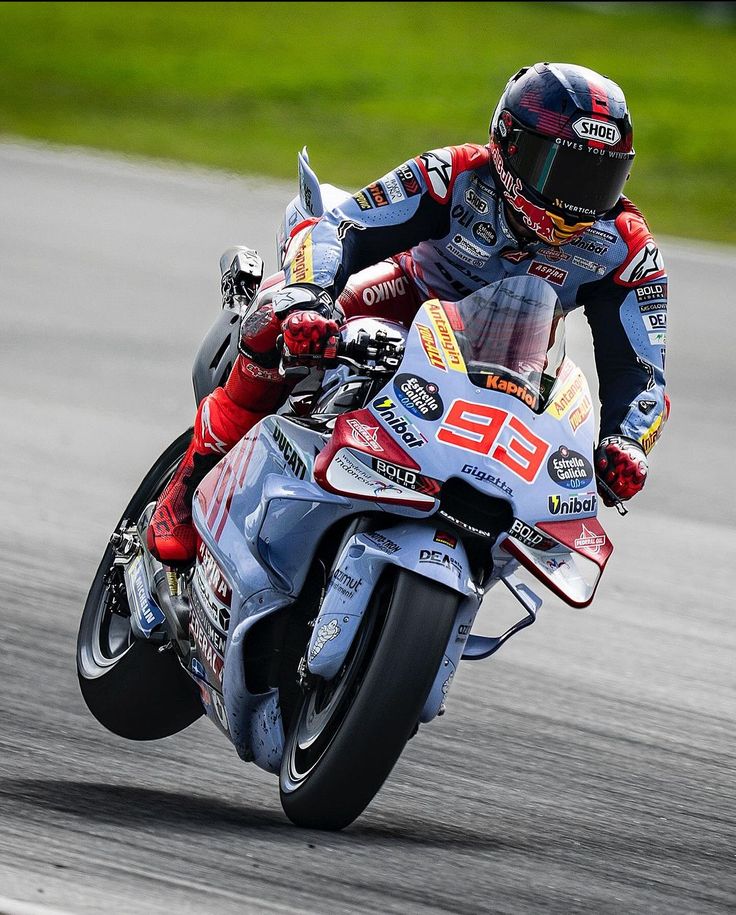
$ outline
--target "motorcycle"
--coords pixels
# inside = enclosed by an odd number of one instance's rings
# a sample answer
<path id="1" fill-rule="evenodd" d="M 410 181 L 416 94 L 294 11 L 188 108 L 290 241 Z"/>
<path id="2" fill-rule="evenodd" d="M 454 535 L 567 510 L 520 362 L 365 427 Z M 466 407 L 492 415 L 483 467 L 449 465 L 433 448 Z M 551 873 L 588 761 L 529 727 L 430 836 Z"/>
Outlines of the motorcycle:
<path id="1" fill-rule="evenodd" d="M 164 567 L 146 550 L 146 529 L 157 499 L 188 446 L 193 430 L 181 434 L 157 460 L 130 501 L 108 543 L 85 604 L 78 636 L 77 665 L 82 695 L 93 716 L 113 733 L 134 740 L 159 739 L 181 731 L 205 713 L 244 759 L 278 776 L 282 808 L 294 825 L 339 830 L 355 820 L 376 795 L 410 738 L 444 711 L 459 662 L 487 659 L 514 635 L 535 621 L 542 603 L 523 570 L 573 607 L 588 607 L 613 548 L 597 517 L 592 399 L 585 377 L 566 354 L 562 310 L 553 288 L 536 276 L 509 277 L 455 302 L 427 301 L 410 327 L 374 318 L 352 318 L 342 326 L 336 357 L 328 368 L 290 367 L 300 376 L 285 406 L 260 422 L 208 473 L 194 495 L 193 516 L 200 543 L 194 565 L 182 571 Z M 197 402 L 226 379 L 237 352 L 238 328 L 258 283 L 258 257 L 245 248 L 228 252 L 222 266 L 229 283 L 224 308 L 199 349 L 192 374 Z M 304 151 L 300 156 L 300 193 L 286 210 L 278 241 L 282 266 L 336 188 L 319 184 Z M 516 598 L 523 614 L 510 628 L 493 638 L 472 632 L 481 602 L 499 582 Z"/>

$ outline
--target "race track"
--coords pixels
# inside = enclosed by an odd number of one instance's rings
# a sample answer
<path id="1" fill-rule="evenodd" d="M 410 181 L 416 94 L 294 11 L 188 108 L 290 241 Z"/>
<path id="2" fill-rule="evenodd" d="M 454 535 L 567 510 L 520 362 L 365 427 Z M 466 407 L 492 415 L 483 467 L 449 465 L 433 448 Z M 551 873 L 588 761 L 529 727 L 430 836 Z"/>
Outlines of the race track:
<path id="1" fill-rule="evenodd" d="M 77 685 L 74 651 L 80 609 L 108 535 L 127 499 L 154 458 L 193 418 L 189 368 L 200 339 L 219 309 L 219 253 L 231 243 L 257 246 L 274 267 L 274 230 L 290 187 L 4 143 L 0 148 L 0 397 L 2 436 L 0 479 L 0 913 L 195 913 L 396 913 L 557 912 L 720 913 L 736 909 L 736 621 L 734 614 L 736 503 L 732 494 L 736 448 L 732 378 L 736 339 L 736 253 L 680 243 L 662 244 L 671 275 L 668 376 L 673 405 L 672 421 L 652 457 L 651 481 L 624 520 L 610 510 L 603 518 L 616 548 L 593 609 L 576 612 L 549 598 L 537 623 L 490 661 L 460 668 L 444 717 L 419 731 L 378 797 L 358 821 L 340 835 L 296 830 L 281 813 L 276 779 L 242 762 L 205 719 L 177 737 L 142 746 L 105 733 L 85 709 Z M 590 367 L 587 327 L 574 321 L 568 351 Z M 496 628 L 487 604 L 482 628 Z M 492 592 L 506 615 L 510 601 Z"/>

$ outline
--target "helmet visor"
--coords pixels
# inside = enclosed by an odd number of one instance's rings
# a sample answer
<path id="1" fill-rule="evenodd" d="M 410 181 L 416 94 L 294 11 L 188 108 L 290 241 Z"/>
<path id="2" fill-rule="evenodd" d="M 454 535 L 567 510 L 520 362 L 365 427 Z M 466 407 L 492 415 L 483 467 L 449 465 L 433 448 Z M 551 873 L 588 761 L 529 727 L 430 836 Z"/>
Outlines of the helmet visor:
<path id="1" fill-rule="evenodd" d="M 511 133 L 506 150 L 508 160 L 513 170 L 526 185 L 540 194 L 548 205 L 576 216 L 583 214 L 600 215 L 611 209 L 618 201 L 631 168 L 634 152 L 615 152 L 591 147 L 577 149 L 562 145 L 570 141 L 560 141 L 524 130 L 516 130 Z"/>

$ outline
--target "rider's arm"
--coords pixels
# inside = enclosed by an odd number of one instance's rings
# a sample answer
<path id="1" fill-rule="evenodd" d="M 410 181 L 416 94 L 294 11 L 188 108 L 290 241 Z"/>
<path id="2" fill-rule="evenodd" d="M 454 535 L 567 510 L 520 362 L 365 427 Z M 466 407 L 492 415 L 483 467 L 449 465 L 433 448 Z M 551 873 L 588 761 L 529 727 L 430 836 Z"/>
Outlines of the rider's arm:
<path id="1" fill-rule="evenodd" d="M 452 190 L 457 176 L 465 170 L 477 168 L 488 158 L 486 148 L 469 144 L 435 150 L 408 161 L 366 187 L 321 217 L 304 239 L 286 270 L 286 283 L 312 282 L 328 290 L 336 299 L 351 275 L 392 255 L 400 253 L 427 239 L 443 237 L 449 231 Z"/>
<path id="2" fill-rule="evenodd" d="M 630 246 L 626 260 L 601 279 L 581 286 L 577 301 L 583 305 L 592 331 L 601 400 L 600 439 L 618 435 L 637 441 L 647 454 L 661 433 L 670 406 L 665 394 L 664 372 L 667 322 L 667 279 L 659 252 L 638 211 L 622 213 L 621 217 L 638 223 L 624 236 Z"/>

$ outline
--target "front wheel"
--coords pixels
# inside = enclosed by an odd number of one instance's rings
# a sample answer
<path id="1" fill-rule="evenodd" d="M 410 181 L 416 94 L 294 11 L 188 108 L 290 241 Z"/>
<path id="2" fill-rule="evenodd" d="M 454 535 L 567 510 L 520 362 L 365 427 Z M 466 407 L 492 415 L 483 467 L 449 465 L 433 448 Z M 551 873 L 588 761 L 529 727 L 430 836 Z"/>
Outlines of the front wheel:
<path id="1" fill-rule="evenodd" d="M 77 665 L 80 688 L 87 707 L 96 719 L 111 732 L 128 739 L 147 740 L 169 736 L 187 727 L 204 713 L 196 686 L 182 668 L 173 650 L 160 652 L 157 646 L 134 637 L 130 626 L 130 614 L 121 569 L 113 565 L 113 549 L 108 545 L 92 584 L 83 612 L 77 640 Z M 191 440 L 192 430 L 188 430 L 172 443 L 154 464 L 135 493 L 121 519 L 136 523 L 147 505 L 157 498 L 177 467 Z"/>
<path id="2" fill-rule="evenodd" d="M 320 829 L 342 829 L 362 813 L 383 784 L 415 729 L 445 651 L 461 597 L 427 579 L 405 571 L 393 570 L 382 579 L 375 591 L 349 655 L 339 674 L 329 682 L 319 680 L 305 690 L 291 720 L 280 773 L 281 803 L 286 814 L 295 825 Z"/>

